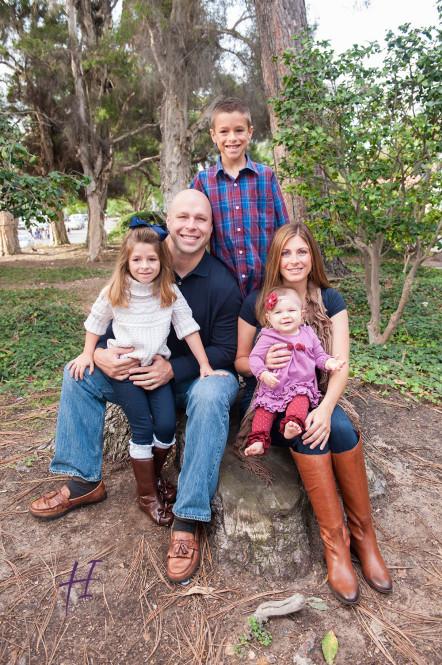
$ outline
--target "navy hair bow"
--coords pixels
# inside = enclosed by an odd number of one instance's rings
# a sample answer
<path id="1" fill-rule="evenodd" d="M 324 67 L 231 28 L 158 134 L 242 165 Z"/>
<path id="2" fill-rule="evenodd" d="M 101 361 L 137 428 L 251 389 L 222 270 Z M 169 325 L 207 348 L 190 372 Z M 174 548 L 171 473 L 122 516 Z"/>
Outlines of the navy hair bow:
<path id="1" fill-rule="evenodd" d="M 146 226 L 151 228 L 156 231 L 159 236 L 161 243 L 168 236 L 168 232 L 162 226 L 158 225 L 151 224 L 135 216 L 132 216 L 129 228 L 135 228 L 141 226 Z"/>

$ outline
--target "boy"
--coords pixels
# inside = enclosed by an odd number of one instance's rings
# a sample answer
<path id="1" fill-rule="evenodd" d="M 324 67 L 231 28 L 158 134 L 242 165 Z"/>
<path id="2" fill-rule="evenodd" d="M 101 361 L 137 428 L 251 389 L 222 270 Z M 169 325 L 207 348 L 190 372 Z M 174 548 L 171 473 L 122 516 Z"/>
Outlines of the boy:
<path id="1" fill-rule="evenodd" d="M 289 222 L 289 217 L 276 176 L 271 168 L 251 161 L 245 150 L 253 134 L 249 107 L 241 100 L 236 98 L 226 98 L 217 103 L 212 110 L 210 134 L 221 154 L 216 165 L 197 174 L 190 187 L 200 190 L 209 198 L 212 207 L 214 227 L 211 242 L 211 253 L 221 259 L 237 279 L 243 297 L 261 286 L 268 247 L 277 228 Z"/>

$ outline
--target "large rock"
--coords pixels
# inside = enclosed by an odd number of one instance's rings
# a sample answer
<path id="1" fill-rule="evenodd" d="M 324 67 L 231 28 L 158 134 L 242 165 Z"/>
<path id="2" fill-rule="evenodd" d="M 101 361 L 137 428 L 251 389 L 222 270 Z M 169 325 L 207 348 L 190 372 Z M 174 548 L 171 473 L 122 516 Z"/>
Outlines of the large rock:
<path id="1" fill-rule="evenodd" d="M 224 456 L 221 463 L 218 487 L 212 502 L 212 522 L 208 529 L 209 537 L 215 557 L 225 565 L 234 564 L 246 567 L 257 574 L 263 574 L 271 568 L 273 578 L 305 574 L 311 565 L 311 549 L 309 541 L 313 529 L 318 529 L 316 522 L 312 522 L 312 510 L 295 465 L 288 450 L 275 447 L 271 448 L 265 458 L 265 464 L 273 471 L 275 482 L 265 488 L 263 481 L 250 471 L 243 468 L 240 461 L 233 453 L 233 444 L 239 425 L 239 418 L 234 408 L 231 415 L 230 432 Z M 127 455 L 130 431 L 121 408 L 110 404 L 106 410 L 104 444 L 105 455 L 120 460 Z M 385 493 L 385 479 L 379 467 L 366 457 L 367 473 L 371 498 Z M 181 466 L 185 442 L 186 415 L 183 411 L 177 410 L 177 441 L 175 458 L 177 469 Z"/>
<path id="2" fill-rule="evenodd" d="M 271 569 L 272 577 L 282 577 L 305 574 L 310 563 L 310 550 L 307 525 L 311 509 L 296 468 L 288 450 L 275 448 L 271 449 L 266 457 L 266 465 L 274 472 L 275 478 L 274 484 L 266 486 L 253 472 L 243 468 L 238 458 L 234 455 L 232 446 L 228 444 L 221 464 L 218 488 L 212 502 L 213 514 L 211 536 L 218 559 L 243 566 L 257 574 L 263 574 Z"/>

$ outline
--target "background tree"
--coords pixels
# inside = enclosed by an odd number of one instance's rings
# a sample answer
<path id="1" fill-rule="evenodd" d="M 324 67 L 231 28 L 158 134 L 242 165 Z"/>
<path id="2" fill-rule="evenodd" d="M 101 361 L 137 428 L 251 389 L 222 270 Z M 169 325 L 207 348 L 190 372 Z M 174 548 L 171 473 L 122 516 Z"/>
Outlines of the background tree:
<path id="1" fill-rule="evenodd" d="M 204 3 L 200 0 L 172 0 L 166 3 L 161 0 L 154 0 L 146 4 L 134 3 L 128 6 L 126 20 L 137 26 L 136 33 L 137 49 L 146 61 L 153 64 L 162 92 L 159 114 L 161 134 L 161 144 L 159 154 L 159 164 L 161 176 L 161 187 L 166 210 L 174 195 L 189 184 L 191 177 L 191 167 L 195 141 L 207 121 L 207 111 L 194 95 L 208 83 L 220 52 L 215 32 L 216 22 L 209 17 Z"/>
<path id="2" fill-rule="evenodd" d="M 286 66 L 281 56 L 286 49 L 294 46 L 293 37 L 300 34 L 307 29 L 307 20 L 305 4 L 305 0 L 254 0 L 256 20 L 259 34 L 261 60 L 265 94 L 268 101 L 278 98 L 283 84 L 283 78 L 286 73 Z M 284 190 L 284 197 L 290 217 L 292 221 L 305 221 L 307 217 L 305 200 L 291 189 L 291 193 Z M 277 172 L 285 149 L 282 144 L 277 144 L 274 149 L 275 168 Z M 269 110 L 271 131 L 273 136 L 277 130 L 277 120 L 273 106 L 270 105 Z"/>
<path id="3" fill-rule="evenodd" d="M 29 167 L 38 160 L 30 154 L 23 143 L 20 131 L 9 119 L 0 113 L 0 255 L 16 254 L 20 252 L 17 234 L 17 226 L 19 217 L 29 226 L 31 218 L 44 222 L 46 216 L 53 220 L 57 218 L 58 212 L 65 204 L 65 191 L 76 192 L 87 183 L 76 178 L 67 176 L 58 172 L 49 173 L 46 177 L 28 175 Z"/>
<path id="4" fill-rule="evenodd" d="M 45 176 L 54 171 L 61 172 L 78 171 L 82 169 L 79 163 L 71 160 L 62 131 L 66 116 L 66 97 L 69 93 L 69 61 L 65 47 L 67 34 L 64 17 L 59 6 L 54 3 L 50 7 L 44 2 L 18 2 L 12 1 L 1 5 L 4 12 L 0 12 L 0 30 L 2 38 L 0 53 L 2 64 L 7 66 L 6 81 L 9 113 L 15 113 L 27 130 L 23 140 L 31 153 L 39 158 L 27 166 L 31 174 Z M 65 226 L 63 211 L 59 209 L 57 218 L 51 221 L 51 235 L 54 245 L 69 243 Z"/>
<path id="5" fill-rule="evenodd" d="M 307 38 L 300 39 L 301 47 L 286 51 L 283 61 L 290 70 L 281 100 L 274 105 L 280 123 L 276 140 L 288 150 L 283 163 L 284 173 L 290 178 L 300 179 L 289 187 L 306 198 L 309 212 L 314 216 L 313 226 L 320 239 L 330 233 L 341 236 L 347 245 L 356 248 L 362 255 L 365 268 L 365 287 L 371 314 L 368 329 L 370 343 L 384 344 L 396 329 L 405 307 L 417 270 L 436 244 L 440 244 L 442 191 L 441 159 L 442 147 L 441 131 L 442 109 L 441 85 L 442 57 L 441 30 L 434 28 L 419 30 L 401 26 L 398 34 L 387 33 L 383 64 L 377 67 L 370 58 L 380 53 L 380 46 L 375 42 L 365 47 L 356 46 L 336 58 L 327 43 L 317 44 Z M 379 272 L 380 263 L 389 250 L 400 251 L 406 258 L 406 274 L 400 301 L 386 323 L 381 320 L 382 305 Z"/>

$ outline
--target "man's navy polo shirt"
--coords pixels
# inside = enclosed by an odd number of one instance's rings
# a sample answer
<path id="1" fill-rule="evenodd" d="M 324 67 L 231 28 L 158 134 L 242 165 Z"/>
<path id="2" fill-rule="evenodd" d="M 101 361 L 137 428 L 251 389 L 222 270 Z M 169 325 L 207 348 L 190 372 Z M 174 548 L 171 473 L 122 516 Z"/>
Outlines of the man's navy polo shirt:
<path id="1" fill-rule="evenodd" d="M 235 279 L 220 260 L 205 252 L 199 264 L 183 278 L 175 273 L 176 283 L 190 307 L 194 318 L 200 327 L 200 335 L 212 369 L 226 369 L 235 374 L 233 363 L 236 355 L 237 343 L 237 326 L 239 310 L 242 303 L 239 288 Z M 199 365 L 184 339 L 179 341 L 172 326 L 167 343 L 172 355 L 170 359 L 176 383 L 184 382 L 199 376 Z M 100 338 L 97 347 L 106 348 L 108 337 L 112 337 L 111 323 L 105 335 Z"/>

